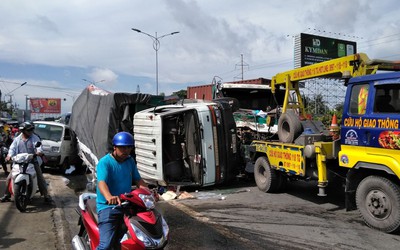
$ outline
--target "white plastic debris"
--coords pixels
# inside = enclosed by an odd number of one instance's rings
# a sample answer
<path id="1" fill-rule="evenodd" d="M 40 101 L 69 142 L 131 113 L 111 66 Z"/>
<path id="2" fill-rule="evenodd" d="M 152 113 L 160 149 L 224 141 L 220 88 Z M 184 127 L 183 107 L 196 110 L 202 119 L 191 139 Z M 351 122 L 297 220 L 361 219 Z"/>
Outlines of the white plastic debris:
<path id="1" fill-rule="evenodd" d="M 74 165 L 70 165 L 70 166 L 67 170 L 66 168 L 65 174 L 71 174 L 74 170 L 75 172 L 75 168 L 76 169 Z"/>

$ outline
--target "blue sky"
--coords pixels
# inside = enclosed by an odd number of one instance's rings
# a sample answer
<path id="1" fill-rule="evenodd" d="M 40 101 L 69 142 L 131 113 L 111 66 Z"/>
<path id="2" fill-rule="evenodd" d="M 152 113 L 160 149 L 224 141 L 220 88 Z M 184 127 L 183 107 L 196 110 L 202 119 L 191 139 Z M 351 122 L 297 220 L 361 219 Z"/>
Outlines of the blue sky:
<path id="1" fill-rule="evenodd" d="M 395 0 L 322 0 L 318 1 L 294 0 L 281 1 L 263 0 L 242 1 L 238 0 L 145 0 L 99 0 L 95 1 L 73 0 L 66 1 L 50 0 L 2 0 L 0 4 L 0 87 L 6 100 L 12 99 L 21 108 L 25 108 L 25 97 L 65 98 L 62 104 L 62 112 L 70 111 L 73 101 L 90 82 L 99 82 L 95 85 L 113 92 L 136 92 L 138 85 L 141 92 L 155 94 L 155 53 L 152 40 L 145 35 L 130 30 L 135 28 L 155 36 L 159 36 L 176 31 L 181 33 L 162 38 L 158 53 L 159 65 L 159 91 L 167 95 L 190 86 L 210 83 L 215 75 L 226 81 L 234 81 L 241 77 L 241 54 L 245 65 L 243 75 L 245 79 L 270 78 L 278 72 L 293 68 L 293 37 L 301 32 L 333 37 L 358 42 L 358 52 L 365 52 L 372 58 L 400 60 L 400 19 L 398 13 L 400 3 Z M 24 81 L 28 84 L 20 87 Z"/>

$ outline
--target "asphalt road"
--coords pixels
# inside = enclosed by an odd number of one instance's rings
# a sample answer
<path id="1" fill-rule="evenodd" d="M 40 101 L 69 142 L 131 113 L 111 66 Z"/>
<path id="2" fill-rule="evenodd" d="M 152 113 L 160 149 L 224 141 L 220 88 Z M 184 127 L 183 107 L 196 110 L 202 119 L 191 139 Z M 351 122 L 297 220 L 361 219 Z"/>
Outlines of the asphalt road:
<path id="1" fill-rule="evenodd" d="M 259 191 L 252 180 L 239 182 L 227 187 L 216 187 L 205 189 L 185 189 L 196 198 L 183 200 L 163 201 L 159 202 L 157 207 L 165 217 L 170 227 L 170 239 L 167 249 L 353 249 L 398 249 L 400 245 L 400 235 L 385 234 L 369 228 L 364 224 L 356 211 L 346 212 L 341 191 L 331 189 L 330 196 L 323 198 L 316 196 L 317 189 L 313 183 L 296 182 L 289 185 L 285 193 L 267 194 Z M 71 238 L 78 231 L 77 224 L 78 216 L 75 211 L 77 204 L 77 195 L 84 191 L 87 181 L 86 176 L 64 176 L 49 172 L 44 175 L 49 183 L 49 189 L 54 199 L 54 205 L 46 205 L 37 194 L 28 213 L 23 214 L 17 211 L 12 203 L 0 203 L 0 249 L 71 249 Z M 4 178 L 0 171 L 0 192 L 3 192 Z"/>

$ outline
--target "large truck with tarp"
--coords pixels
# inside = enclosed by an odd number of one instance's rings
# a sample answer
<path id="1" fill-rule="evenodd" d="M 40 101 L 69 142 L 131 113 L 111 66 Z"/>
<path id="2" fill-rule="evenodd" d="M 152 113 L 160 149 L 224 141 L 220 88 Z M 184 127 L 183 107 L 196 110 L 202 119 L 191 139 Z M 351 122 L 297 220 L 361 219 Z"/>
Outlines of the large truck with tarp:
<path id="1" fill-rule="evenodd" d="M 278 140 L 254 140 L 248 145 L 247 158 L 254 163 L 254 175 L 257 186 L 262 192 L 280 192 L 288 181 L 299 180 L 317 180 L 318 196 L 326 196 L 328 184 L 337 179 L 341 180 L 345 188 L 345 203 L 347 211 L 358 209 L 367 226 L 389 233 L 400 231 L 400 106 L 400 72 L 400 61 L 371 60 L 364 53 L 360 53 L 283 72 L 274 76 L 271 82 L 271 89 L 274 94 L 283 87 L 285 91 L 285 97 L 281 107 L 276 107 L 279 111 L 269 115 L 269 126 L 278 123 Z M 314 120 L 311 115 L 306 113 L 304 103 L 299 91 L 299 82 L 318 77 L 334 77 L 343 79 L 343 83 L 347 86 L 340 125 L 336 123 L 337 117 L 333 115 L 331 127 L 327 128 L 319 121 Z M 382 73 L 378 71 L 394 71 Z"/>
<path id="2" fill-rule="evenodd" d="M 164 104 L 164 97 L 140 93 L 114 93 L 101 89 L 94 85 L 90 85 L 84 89 L 73 104 L 72 111 L 69 124 L 76 137 L 78 153 L 83 162 L 93 174 L 93 185 L 96 180 L 96 167 L 100 158 L 112 151 L 113 147 L 112 143 L 112 139 L 115 134 L 122 131 L 133 133 L 133 122 L 134 114 L 139 111 L 162 104 Z"/>

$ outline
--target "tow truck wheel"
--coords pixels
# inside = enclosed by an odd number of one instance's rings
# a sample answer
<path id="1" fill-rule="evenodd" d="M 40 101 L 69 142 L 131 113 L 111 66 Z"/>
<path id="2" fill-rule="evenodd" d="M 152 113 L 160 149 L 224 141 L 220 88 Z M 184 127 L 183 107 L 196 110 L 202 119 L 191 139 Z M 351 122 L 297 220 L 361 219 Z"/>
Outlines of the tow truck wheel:
<path id="1" fill-rule="evenodd" d="M 364 221 L 369 227 L 388 233 L 393 233 L 400 230 L 400 187 L 388 179 L 380 176 L 369 176 L 362 180 L 357 189 L 356 194 L 356 199 L 357 207 Z"/>
<path id="2" fill-rule="evenodd" d="M 279 117 L 278 124 L 278 136 L 280 141 L 286 143 L 292 143 L 298 137 L 301 132 L 302 128 L 301 123 L 297 115 L 291 110 L 287 110 L 287 112 L 283 114 Z"/>
<path id="3" fill-rule="evenodd" d="M 254 176 L 258 189 L 264 192 L 274 192 L 278 191 L 280 184 L 280 177 L 278 172 L 270 167 L 270 164 L 267 158 L 267 157 L 262 156 L 264 157 L 259 157 L 256 161 L 254 167 Z"/>

